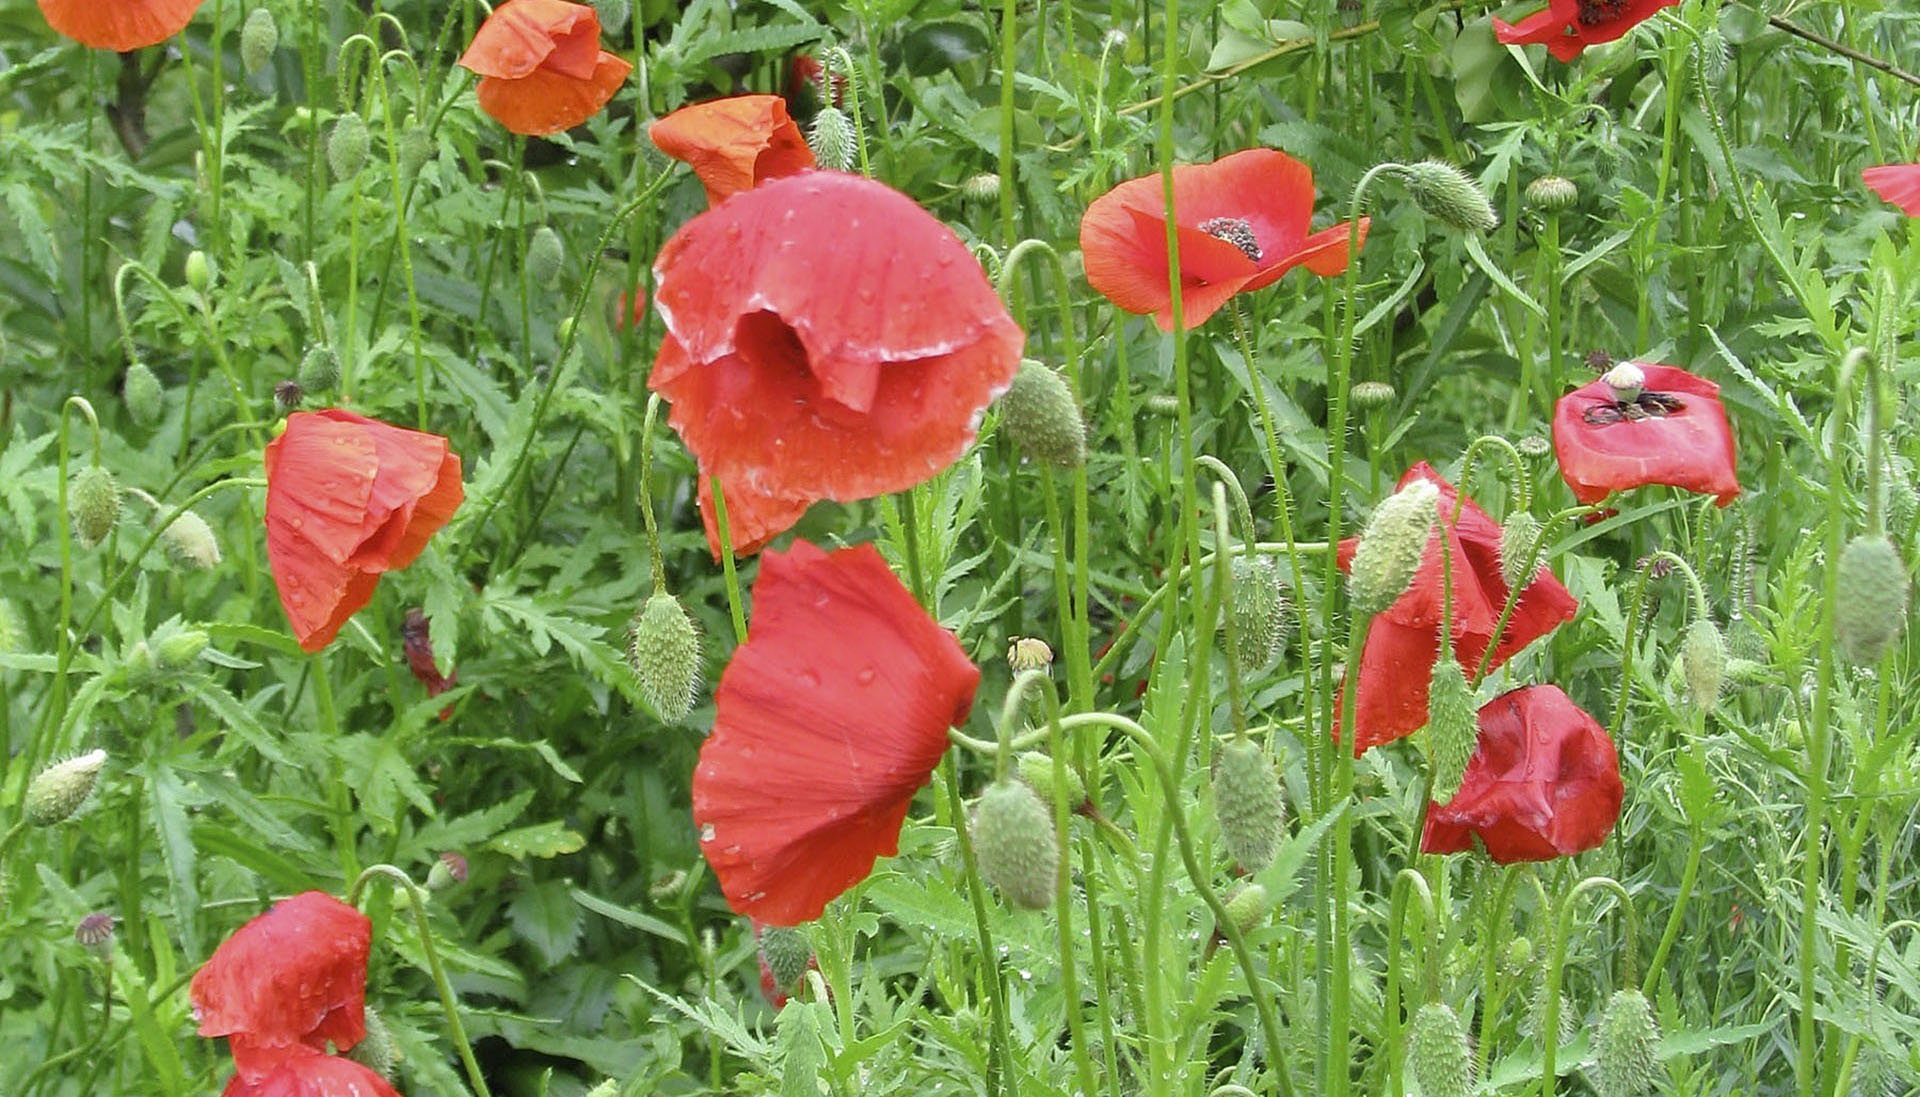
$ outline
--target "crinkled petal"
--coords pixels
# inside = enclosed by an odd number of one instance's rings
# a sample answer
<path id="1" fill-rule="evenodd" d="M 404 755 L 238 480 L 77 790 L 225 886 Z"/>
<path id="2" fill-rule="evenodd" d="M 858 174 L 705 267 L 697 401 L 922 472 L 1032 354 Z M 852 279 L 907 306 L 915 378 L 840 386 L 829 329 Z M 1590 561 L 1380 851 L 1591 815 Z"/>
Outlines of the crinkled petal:
<path id="1" fill-rule="evenodd" d="M 1901 209 L 1910 216 L 1920 217 L 1920 163 L 1879 165 L 1863 169 L 1861 175 L 1863 182 L 1887 202 Z"/>
<path id="2" fill-rule="evenodd" d="M 588 5 L 556 0 L 510 0 L 496 8 L 479 29 L 458 63 L 481 76 L 514 79 L 525 77 L 543 67 L 581 80 L 591 75 L 597 58 L 600 27 L 596 10 Z"/>
<path id="3" fill-rule="evenodd" d="M 39 8 L 54 31 L 90 47 L 125 52 L 161 43 L 184 29 L 204 0 L 39 0 Z"/>
<path id="4" fill-rule="evenodd" d="M 1595 503 L 1609 494 L 1651 484 L 1667 485 L 1715 496 L 1718 505 L 1727 507 L 1740 492 L 1736 453 L 1731 429 L 1715 383 L 1673 367 L 1640 363 L 1646 378 L 1644 392 L 1669 394 L 1681 400 L 1681 408 L 1666 415 L 1608 421 L 1617 417 L 1604 414 L 1615 403 L 1612 389 L 1601 379 L 1563 396 L 1556 404 L 1552 426 L 1553 444 L 1563 477 L 1581 503 Z"/>
<path id="5" fill-rule="evenodd" d="M 590 77 L 578 78 L 541 67 L 520 78 L 484 76 L 476 87 L 476 97 L 481 109 L 512 132 L 533 136 L 544 136 L 579 126 L 604 107 L 621 88 L 632 70 L 630 62 L 602 50 Z"/>
<path id="6" fill-rule="evenodd" d="M 815 157 L 779 95 L 744 95 L 686 106 L 653 123 L 647 131 L 654 144 L 669 156 L 688 163 L 705 186 L 710 205 L 766 180 L 790 175 L 816 166 Z"/>
<path id="7" fill-rule="evenodd" d="M 311 891 L 288 898 L 239 928 L 219 946 L 190 982 L 190 996 L 201 1036 L 240 1036 L 235 1058 L 243 1073 L 260 1074 L 244 1062 L 243 1049 L 253 1049 L 284 1059 L 275 1049 L 323 1046 L 326 1039 L 345 1049 L 364 1037 L 364 995 L 372 925 L 361 912 L 323 892 Z"/>
<path id="8" fill-rule="evenodd" d="M 238 1073 L 223 1091 L 222 1097 L 399 1097 L 398 1093 L 377 1073 L 351 1059 L 309 1051 L 288 1058 L 279 1068 L 255 1080 Z"/>

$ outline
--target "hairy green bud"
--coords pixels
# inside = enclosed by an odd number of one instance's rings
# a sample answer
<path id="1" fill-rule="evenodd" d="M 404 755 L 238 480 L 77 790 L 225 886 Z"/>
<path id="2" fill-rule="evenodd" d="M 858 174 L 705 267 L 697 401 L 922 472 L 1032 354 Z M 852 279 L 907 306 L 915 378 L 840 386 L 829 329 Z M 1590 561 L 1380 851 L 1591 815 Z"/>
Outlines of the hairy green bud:
<path id="1" fill-rule="evenodd" d="M 101 543 L 111 531 L 120 513 L 120 490 L 111 472 L 97 465 L 89 465 L 74 475 L 68 488 L 68 510 L 73 534 L 83 547 L 92 548 Z"/>
<path id="2" fill-rule="evenodd" d="M 279 42 L 279 29 L 272 13 L 267 7 L 257 7 L 250 12 L 242 28 L 240 39 L 240 55 L 245 72 L 249 75 L 256 74 L 270 62 Z"/>
<path id="3" fill-rule="evenodd" d="M 1601 1016 L 1594 1039 L 1595 1055 L 1594 1084 L 1598 1097 L 1641 1097 L 1652 1090 L 1657 1068 L 1656 1054 L 1658 1028 L 1648 1000 L 1637 989 L 1622 989 L 1613 994 Z"/>
<path id="4" fill-rule="evenodd" d="M 378 1011 L 370 1004 L 364 1007 L 365 1035 L 348 1052 L 348 1057 L 389 1081 L 393 1080 L 399 1056 L 391 1031 Z"/>
<path id="5" fill-rule="evenodd" d="M 1841 654 L 1856 665 L 1875 664 L 1904 628 L 1910 591 L 1910 579 L 1894 544 L 1884 535 L 1861 535 L 1846 544 L 1838 564 L 1836 607 L 1834 623 L 1835 637 Z"/>
<path id="6" fill-rule="evenodd" d="M 1428 731 L 1433 779 L 1433 798 L 1440 803 L 1450 802 L 1457 793 L 1477 744 L 1478 733 L 1473 691 L 1459 662 L 1449 654 L 1444 653 L 1433 665 L 1430 681 Z"/>
<path id="7" fill-rule="evenodd" d="M 1016 756 L 1015 768 L 1020 779 L 1026 782 L 1050 809 L 1054 801 L 1055 775 L 1053 758 L 1049 755 L 1038 751 L 1028 751 Z M 1065 776 L 1063 794 L 1070 809 L 1076 810 L 1088 801 L 1088 794 L 1084 781 L 1069 762 L 1064 766 Z"/>
<path id="8" fill-rule="evenodd" d="M 1287 632 L 1289 606 L 1277 564 L 1270 557 L 1237 555 L 1231 561 L 1227 611 L 1222 624 L 1229 629 L 1228 653 L 1239 672 L 1245 674 L 1266 667 L 1284 648 Z"/>
<path id="9" fill-rule="evenodd" d="M 214 283 L 217 277 L 214 263 L 204 251 L 196 249 L 190 252 L 186 258 L 183 269 L 185 282 L 192 289 L 205 294 Z"/>
<path id="10" fill-rule="evenodd" d="M 1273 908 L 1271 897 L 1266 888 L 1257 883 L 1247 883 L 1231 894 L 1224 904 L 1229 920 L 1243 934 L 1251 932 L 1266 921 Z"/>
<path id="11" fill-rule="evenodd" d="M 1531 576 L 1530 565 L 1536 570 L 1538 566 L 1536 555 L 1541 533 L 1540 523 L 1528 511 L 1517 511 L 1509 516 L 1503 525 L 1499 553 L 1502 577 L 1509 588 L 1522 588 Z"/>
<path id="12" fill-rule="evenodd" d="M 1371 411 L 1386 407 L 1394 400 L 1397 394 L 1395 389 L 1391 384 L 1380 381 L 1363 381 L 1353 385 L 1350 391 L 1350 397 L 1355 407 L 1364 411 Z"/>
<path id="13" fill-rule="evenodd" d="M 1552 174 L 1534 178 L 1525 189 L 1525 198 L 1528 205 L 1551 212 L 1562 211 L 1572 207 L 1578 201 L 1579 193 L 1576 183 L 1563 176 Z"/>
<path id="14" fill-rule="evenodd" d="M 676 721 L 688 715 L 698 690 L 701 669 L 699 635 L 693 622 L 674 595 L 662 591 L 651 596 L 634 620 L 629 652 L 630 663 L 638 679 L 641 694 L 664 721 Z"/>
<path id="15" fill-rule="evenodd" d="M 1445 1003 L 1430 1002 L 1417 1009 L 1409 1029 L 1407 1063 L 1424 1097 L 1468 1097 L 1474 1086 L 1475 1071 L 1467 1035 L 1456 1013 Z"/>
<path id="16" fill-rule="evenodd" d="M 1491 232 L 1498 227 L 1499 219 L 1490 201 L 1477 183 L 1456 165 L 1442 160 L 1431 159 L 1405 167 L 1406 183 L 1416 202 L 1424 211 L 1457 229 L 1483 234 Z"/>
<path id="17" fill-rule="evenodd" d="M 1036 463 L 1064 471 L 1083 466 L 1086 456 L 1086 429 L 1080 408 L 1065 380 L 1057 372 L 1031 359 L 1025 360 L 1005 393 L 998 399 L 1002 427 L 1026 456 Z"/>
<path id="18" fill-rule="evenodd" d="M 104 751 L 96 749 L 85 754 L 53 764 L 34 777 L 28 786 L 25 798 L 25 818 L 31 825 L 45 827 L 62 823 L 73 817 L 92 795 L 107 757 Z"/>
<path id="19" fill-rule="evenodd" d="M 761 930 L 760 949 L 777 988 L 784 993 L 790 993 L 802 980 L 813 958 L 813 949 L 807 932 L 803 928 L 768 926 Z"/>
<path id="20" fill-rule="evenodd" d="M 559 234 L 551 226 L 543 225 L 535 230 L 529 241 L 524 261 L 526 273 L 535 287 L 549 287 L 557 284 L 565 258 L 564 244 Z"/>
<path id="21" fill-rule="evenodd" d="M 851 120 L 845 112 L 830 104 L 820 108 L 810 127 L 809 143 L 820 166 L 829 170 L 848 171 L 854 167 L 858 151 L 858 138 Z"/>
<path id="22" fill-rule="evenodd" d="M 323 344 L 315 344 L 306 351 L 300 367 L 298 381 L 303 390 L 310 393 L 329 392 L 339 385 L 341 378 L 340 358 L 332 348 Z"/>
<path id="23" fill-rule="evenodd" d="M 1250 873 L 1257 873 L 1272 864 L 1285 834 L 1285 800 L 1272 758 L 1257 744 L 1249 739 L 1236 738 L 1218 747 L 1211 773 L 1215 814 L 1225 846 L 1237 864 Z"/>
<path id="24" fill-rule="evenodd" d="M 222 557 L 218 542 L 209 524 L 193 510 L 186 510 L 160 533 L 160 545 L 170 560 L 178 567 L 188 570 L 210 570 L 221 562 Z"/>
<path id="25" fill-rule="evenodd" d="M 151 427 L 159 421 L 164 412 L 164 390 L 156 375 L 144 362 L 136 361 L 128 366 L 125 374 L 123 394 L 128 413 L 136 424 L 143 427 Z"/>
<path id="26" fill-rule="evenodd" d="M 1387 608 L 1408 588 L 1420 564 L 1436 514 L 1438 491 L 1432 482 L 1421 478 L 1410 483 L 1380 504 L 1364 529 L 1351 564 L 1348 586 L 1354 612 L 1367 618 Z"/>
<path id="27" fill-rule="evenodd" d="M 1726 677 L 1729 657 L 1725 640 L 1720 631 L 1710 619 L 1702 617 L 1690 624 L 1682 641 L 1680 653 L 1681 666 L 1692 704 L 1702 709 L 1710 709 L 1716 704 Z"/>
<path id="28" fill-rule="evenodd" d="M 1014 906 L 1037 910 L 1052 905 L 1060 854 L 1050 813 L 1030 785 L 1010 779 L 998 780 L 983 793 L 973 813 L 971 829 L 981 877 L 996 888 Z"/>

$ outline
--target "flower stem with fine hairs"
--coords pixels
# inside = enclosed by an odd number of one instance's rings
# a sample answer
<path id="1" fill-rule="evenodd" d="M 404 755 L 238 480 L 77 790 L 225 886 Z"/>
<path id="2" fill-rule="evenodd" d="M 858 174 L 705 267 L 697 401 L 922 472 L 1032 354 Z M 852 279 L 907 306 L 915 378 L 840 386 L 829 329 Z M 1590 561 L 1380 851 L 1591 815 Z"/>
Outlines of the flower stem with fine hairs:
<path id="1" fill-rule="evenodd" d="M 1611 890 L 1618 898 L 1626 918 L 1625 945 L 1622 959 L 1624 976 L 1619 985 L 1625 987 L 1636 985 L 1634 979 L 1637 920 L 1629 892 L 1620 884 L 1608 876 L 1587 877 L 1572 888 L 1560 902 L 1553 925 L 1553 935 L 1547 967 L 1543 1006 L 1544 1014 L 1540 1034 L 1543 1056 L 1541 1097 L 1552 1097 L 1557 1081 L 1557 1055 L 1559 1040 L 1559 1012 L 1563 967 L 1576 902 L 1587 892 L 1598 889 Z"/>
<path id="2" fill-rule="evenodd" d="M 1012 1086 L 1011 1039 L 1005 1004 L 1006 992 L 998 955 L 995 951 L 985 901 L 985 885 L 979 873 L 977 857 L 968 828 L 958 778 L 960 755 L 957 749 L 949 752 L 941 768 L 944 772 L 944 787 L 960 853 L 967 892 L 971 902 L 983 972 L 980 977 L 986 988 L 991 1025 L 992 1047 L 988 1056 L 985 1083 L 986 1097 L 993 1097 L 1000 1092 L 1002 1068 L 1006 1070 L 1007 1085 Z"/>
<path id="3" fill-rule="evenodd" d="M 638 495 L 649 553 L 653 582 L 653 591 L 656 596 L 666 591 L 663 555 L 652 501 L 652 465 L 654 442 L 654 430 L 661 399 L 657 393 L 649 396 L 643 423 L 640 449 Z"/>
<path id="4" fill-rule="evenodd" d="M 1438 964 L 1434 957 L 1439 930 L 1432 891 L 1425 877 L 1412 868 L 1403 868 L 1395 876 L 1391 889 L 1386 957 L 1385 997 L 1382 1040 L 1388 1059 L 1389 1097 L 1401 1097 L 1404 1093 L 1403 1071 L 1405 1050 L 1400 1037 L 1401 997 L 1401 943 L 1417 939 L 1405 935 L 1405 918 L 1410 889 L 1420 900 L 1420 934 L 1423 976 L 1422 999 L 1428 1000 L 1436 991 L 1435 969 Z"/>
<path id="5" fill-rule="evenodd" d="M 421 948 L 440 996 L 450 1035 L 459 1053 L 470 1083 L 477 1097 L 490 1097 L 486 1079 L 476 1060 L 459 1015 L 457 1000 L 437 952 L 422 890 L 405 872 L 389 864 L 375 864 L 362 871 L 352 884 L 347 899 L 348 905 L 357 906 L 359 897 L 367 884 L 377 877 L 384 877 L 395 887 L 406 894 L 414 912 Z"/>

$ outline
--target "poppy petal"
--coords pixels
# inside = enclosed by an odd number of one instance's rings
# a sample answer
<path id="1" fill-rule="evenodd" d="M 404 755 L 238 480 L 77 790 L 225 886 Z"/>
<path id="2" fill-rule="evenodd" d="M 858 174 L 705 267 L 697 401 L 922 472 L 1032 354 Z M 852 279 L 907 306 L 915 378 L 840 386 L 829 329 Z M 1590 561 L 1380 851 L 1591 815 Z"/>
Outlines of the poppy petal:
<path id="1" fill-rule="evenodd" d="M 1861 176 L 1863 182 L 1887 202 L 1901 209 L 1910 216 L 1920 217 L 1920 163 L 1879 165 L 1863 169 Z"/>
<path id="2" fill-rule="evenodd" d="M 598 48 L 599 23 L 597 11 L 590 6 L 558 0 L 511 0 L 498 6 L 482 25 L 457 63 L 483 77 L 523 78 L 545 65 L 576 78 L 590 77 Z"/>
<path id="3" fill-rule="evenodd" d="M 222 1097 L 399 1097 L 398 1093 L 376 1072 L 351 1059 L 309 1051 L 289 1058 L 275 1070 L 253 1081 L 238 1072 L 223 1091 Z"/>
<path id="4" fill-rule="evenodd" d="M 481 109 L 510 131 L 531 136 L 545 136 L 578 126 L 603 108 L 621 88 L 632 70 L 631 64 L 613 54 L 600 52 L 591 76 L 584 80 L 541 67 L 521 78 L 485 77 L 476 86 L 476 97 Z"/>
<path id="5" fill-rule="evenodd" d="M 1565 17 L 1556 13 L 1552 8 L 1547 8 L 1522 19 L 1518 24 L 1510 24 L 1497 17 L 1492 20 L 1496 41 L 1508 45 L 1546 44 L 1566 35 L 1567 21 Z"/>
<path id="6" fill-rule="evenodd" d="M 323 892 L 311 891 L 287 898 L 241 927 L 219 945 L 189 984 L 199 1035 L 239 1037 L 234 1046 L 237 1067 L 255 1077 L 279 1066 L 289 1048 L 323 1046 L 327 1040 L 344 1049 L 364 1038 L 364 994 L 372 924 L 361 912 Z"/>
<path id="7" fill-rule="evenodd" d="M 1552 426 L 1553 444 L 1563 477 L 1580 503 L 1594 503 L 1613 493 L 1656 483 L 1716 496 L 1717 505 L 1728 506 L 1740 491 L 1734 442 L 1717 384 L 1671 366 L 1636 363 L 1645 375 L 1644 393 L 1669 395 L 1676 405 L 1658 414 L 1621 415 L 1612 389 L 1603 378 L 1567 394 L 1556 403 Z"/>
<path id="8" fill-rule="evenodd" d="M 107 4 L 97 0 L 39 0 L 40 11 L 54 30 L 89 47 L 124 52 L 161 43 L 184 29 L 204 0 L 116 0 Z"/>
<path id="9" fill-rule="evenodd" d="M 651 140 L 663 153 L 689 164 L 705 186 L 709 203 L 716 204 L 733 194 L 748 189 L 765 180 L 790 175 L 816 166 L 815 157 L 780 97 L 771 95 L 744 95 L 686 106 L 653 123 L 647 131 Z"/>

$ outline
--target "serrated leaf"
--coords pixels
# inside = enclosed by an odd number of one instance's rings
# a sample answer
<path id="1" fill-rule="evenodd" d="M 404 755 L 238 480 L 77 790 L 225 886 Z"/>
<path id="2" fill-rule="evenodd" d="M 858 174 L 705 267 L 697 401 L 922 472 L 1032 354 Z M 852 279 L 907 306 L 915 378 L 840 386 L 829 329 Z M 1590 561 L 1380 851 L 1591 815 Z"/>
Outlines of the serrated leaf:
<path id="1" fill-rule="evenodd" d="M 576 852 L 584 847 L 585 841 L 583 836 L 566 828 L 559 820 L 517 829 L 501 834 L 488 843 L 487 848 L 518 859 L 531 857 L 545 859 Z"/>
<path id="2" fill-rule="evenodd" d="M 163 763 L 155 763 L 148 774 L 149 804 L 168 878 L 168 890 L 173 906 L 176 932 L 188 956 L 201 956 L 196 919 L 201 905 L 197 883 L 197 855 L 186 813 L 186 792 L 174 771 Z"/>
<path id="3" fill-rule="evenodd" d="M 818 23 L 812 25 L 784 24 L 746 28 L 718 34 L 703 35 L 689 45 L 680 60 L 681 64 L 691 66 L 725 54 L 742 53 L 783 52 L 803 43 L 820 39 L 824 29 Z"/>
<path id="4" fill-rule="evenodd" d="M 819 1097 L 819 1072 L 825 1061 L 816 1006 L 812 1003 L 794 999 L 788 1001 L 776 1020 L 775 1053 L 780 1065 L 780 1097 Z"/>
<path id="5" fill-rule="evenodd" d="M 508 916 L 517 935 L 535 949 L 548 967 L 556 966 L 572 955 L 577 946 L 581 931 L 581 912 L 564 881 L 550 880 L 520 889 L 508 908 Z"/>

